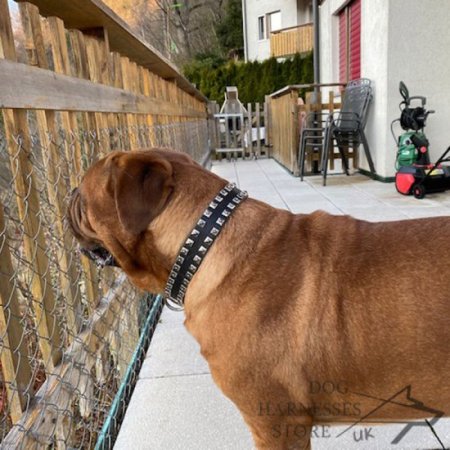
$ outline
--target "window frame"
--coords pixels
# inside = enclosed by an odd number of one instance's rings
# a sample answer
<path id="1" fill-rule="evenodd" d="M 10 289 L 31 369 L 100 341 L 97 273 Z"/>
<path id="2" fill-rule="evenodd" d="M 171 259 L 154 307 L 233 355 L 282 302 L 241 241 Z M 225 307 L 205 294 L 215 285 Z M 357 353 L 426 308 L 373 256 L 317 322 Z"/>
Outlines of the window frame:
<path id="1" fill-rule="evenodd" d="M 265 15 L 261 15 L 263 16 L 258 16 L 258 41 L 262 41 L 267 39 L 266 34 L 266 19 Z M 261 30 L 261 26 L 262 24 L 262 28 Z"/>

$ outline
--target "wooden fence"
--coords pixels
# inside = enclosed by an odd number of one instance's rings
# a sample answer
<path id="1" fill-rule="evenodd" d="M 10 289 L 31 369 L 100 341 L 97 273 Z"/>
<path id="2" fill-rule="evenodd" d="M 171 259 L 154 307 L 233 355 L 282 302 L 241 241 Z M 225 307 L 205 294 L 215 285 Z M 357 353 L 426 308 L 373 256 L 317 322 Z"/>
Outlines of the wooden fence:
<path id="1" fill-rule="evenodd" d="M 324 112 L 328 114 L 332 114 L 341 107 L 340 102 L 335 100 L 334 91 L 329 91 L 326 103 L 322 99 L 321 93 L 316 101 L 311 90 L 315 86 L 314 84 L 289 86 L 269 96 L 269 111 L 271 127 L 268 145 L 272 148 L 269 154 L 295 175 L 299 174 L 298 160 L 300 137 L 304 119 L 309 112 Z M 313 168 L 314 161 L 318 161 L 320 157 L 319 153 L 307 153 L 306 168 Z M 333 147 L 329 160 L 330 170 L 334 169 L 336 160 L 341 158 L 339 152 Z M 357 151 L 351 148 L 347 150 L 347 157 L 353 162 L 353 167 L 357 167 Z M 318 87 L 343 87 L 343 84 L 323 84 Z M 309 91 L 305 95 L 305 100 L 298 94 L 304 90 Z"/>
<path id="2" fill-rule="evenodd" d="M 172 65 L 146 44 L 140 41 L 120 19 L 98 0 L 37 0 L 19 3 L 21 28 L 14 34 L 7 0 L 0 0 L 0 337 L 0 411 L 2 448 L 92 448 L 139 338 L 141 307 L 149 308 L 148 300 L 113 269 L 104 269 L 101 273 L 85 258 L 81 257 L 64 221 L 67 199 L 89 165 L 110 151 L 164 146 L 187 151 L 201 163 L 208 155 L 208 139 L 206 99 L 178 73 Z"/>
<path id="3" fill-rule="evenodd" d="M 231 114 L 223 113 L 219 113 L 219 105 L 215 102 L 211 102 L 210 107 L 210 112 L 215 120 L 211 128 L 211 146 L 215 153 L 217 158 L 221 158 L 225 155 L 229 158 L 234 158 L 241 157 L 244 159 L 249 157 L 256 158 L 263 156 L 268 156 L 268 148 L 266 144 L 270 130 L 269 114 L 267 108 L 269 103 L 248 103 L 245 110 Z"/>

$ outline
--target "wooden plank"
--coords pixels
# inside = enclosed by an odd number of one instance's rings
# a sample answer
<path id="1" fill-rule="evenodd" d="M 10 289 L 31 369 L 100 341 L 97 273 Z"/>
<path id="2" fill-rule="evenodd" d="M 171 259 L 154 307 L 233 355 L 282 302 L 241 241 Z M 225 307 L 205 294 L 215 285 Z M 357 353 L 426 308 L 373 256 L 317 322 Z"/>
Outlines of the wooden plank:
<path id="1" fill-rule="evenodd" d="M 97 54 L 96 63 L 99 67 L 99 71 L 100 77 L 98 81 L 91 78 L 92 81 L 101 83 L 110 86 L 114 86 L 114 81 L 112 71 L 112 60 L 110 50 L 108 32 L 103 26 L 99 31 L 99 35 L 96 40 L 97 44 L 96 49 Z M 107 152 L 113 151 L 115 129 L 117 125 L 115 116 L 112 112 L 107 114 L 102 114 L 104 126 L 105 134 L 104 138 L 105 142 L 105 148 Z"/>
<path id="2" fill-rule="evenodd" d="M 120 129 L 119 136 L 120 134 L 120 145 L 122 150 L 130 150 L 130 144 L 128 136 L 126 132 L 128 127 L 127 116 L 124 114 L 118 114 L 118 125 Z M 123 80 L 121 62 L 121 56 L 117 53 L 112 53 L 112 71 L 114 75 L 114 86 L 117 88 L 123 88 Z"/>
<path id="3" fill-rule="evenodd" d="M 257 147 L 256 156 L 259 157 L 261 156 L 261 113 L 260 104 L 258 101 L 255 106 L 255 112 L 257 136 Z"/>
<path id="4" fill-rule="evenodd" d="M 112 78 L 108 72 L 112 67 L 108 50 L 109 46 L 107 42 L 107 34 L 103 32 L 99 32 L 96 37 L 92 36 L 85 36 L 87 63 L 89 68 L 90 80 L 96 83 L 100 83 L 106 85 L 110 83 Z M 105 156 L 111 151 L 112 143 L 111 145 L 110 126 L 113 126 L 112 122 L 112 118 L 110 114 L 100 113 L 94 113 L 95 121 L 97 125 L 97 131 L 99 138 L 99 156 Z M 102 274 L 102 289 L 105 294 L 113 282 L 115 274 L 112 268 L 106 268 Z"/>
<path id="5" fill-rule="evenodd" d="M 8 244 L 7 230 L 5 224 L 2 205 L 0 203 L 0 334 L 2 338 L 2 347 L 0 355 L 1 359 L 3 380 L 5 384 L 9 408 L 9 414 L 14 425 L 19 420 L 27 405 L 27 395 L 33 394 L 29 390 L 30 381 L 33 377 L 29 359 L 27 344 L 24 338 L 24 330 L 21 321 L 22 316 L 16 287 L 13 281 L 18 276 L 14 271 Z"/>
<path id="6" fill-rule="evenodd" d="M 289 85 L 269 95 L 271 98 L 280 97 L 287 94 L 291 91 L 294 90 L 298 91 L 304 89 L 313 89 L 317 87 L 319 88 L 326 87 L 343 87 L 347 84 L 343 83 L 321 83 L 317 84 L 313 83 L 309 83 L 307 84 L 303 84 Z"/>
<path id="7" fill-rule="evenodd" d="M 130 92 L 132 88 L 132 81 L 130 71 L 130 62 L 128 58 L 120 57 L 120 67 L 122 79 L 123 88 Z M 137 149 L 138 145 L 137 137 L 135 128 L 136 124 L 135 118 L 132 114 L 128 113 L 126 116 L 127 125 L 127 129 L 129 141 L 130 149 Z"/>
<path id="8" fill-rule="evenodd" d="M 37 116 L 39 136 L 49 154 L 43 156 L 44 162 L 48 176 L 47 181 L 47 189 L 50 200 L 55 207 L 55 216 L 56 232 L 61 245 L 58 249 L 58 259 L 60 266 L 60 284 L 67 301 L 68 307 L 66 311 L 69 336 L 69 341 L 78 333 L 82 320 L 81 295 L 77 282 L 78 274 L 72 256 L 72 252 L 75 245 L 74 240 L 65 229 L 65 219 L 66 207 L 65 198 L 67 189 L 63 180 L 69 178 L 72 189 L 77 186 L 81 178 L 81 145 L 77 135 L 78 128 L 76 112 L 61 112 L 61 119 L 62 128 L 66 134 L 66 138 L 64 142 L 65 158 L 62 158 L 61 152 L 54 140 L 59 133 L 59 125 L 54 111 L 38 111 Z M 51 16 L 48 20 L 49 33 L 51 44 L 51 50 L 54 66 L 56 72 L 70 75 L 71 71 L 66 35 L 63 23 L 60 19 Z M 44 40 L 39 18 L 39 12 L 35 5 L 24 3 L 20 5 L 22 18 L 24 23 L 34 23 L 35 27 L 28 30 L 24 29 L 28 41 L 38 44 Z M 43 68 L 47 68 L 47 62 L 40 58 L 38 62 Z M 48 133 L 55 138 L 49 140 Z M 27 21 L 26 15 L 31 16 Z M 74 139 L 70 139 L 73 134 Z"/>
<path id="9" fill-rule="evenodd" d="M 163 114 L 169 116 L 180 116 L 196 118 L 206 118 L 206 111 L 199 111 L 192 108 L 183 108 L 154 97 L 150 98 L 123 90 L 64 75 L 14 62 L 4 59 L 0 59 L 0 85 L 10 87 L 0 90 L 0 108 L 17 109 L 38 109 L 47 110 L 101 112 L 145 114 Z"/>
<path id="10" fill-rule="evenodd" d="M 232 147 L 237 148 L 238 144 L 237 146 L 237 117 L 235 116 L 234 115 L 231 119 L 231 141 Z"/>
<path id="11" fill-rule="evenodd" d="M 270 98 L 267 94 L 265 97 L 264 108 L 264 116 L 265 138 L 265 155 L 268 156 L 270 155 L 271 135 L 270 114 Z"/>
<path id="12" fill-rule="evenodd" d="M 1 52 L 0 57 L 12 60 L 16 60 L 16 54 L 14 40 L 11 26 L 9 9 L 8 4 L 6 0 L 0 0 L 0 50 Z"/>
<path id="13" fill-rule="evenodd" d="M 141 75 L 143 79 L 143 93 L 146 97 L 150 97 L 155 94 L 152 88 L 152 82 L 151 78 L 150 73 L 147 69 L 142 68 Z M 155 123 L 155 117 L 147 113 L 146 117 L 145 115 L 148 128 L 147 135 L 148 147 L 152 146 L 150 131 L 153 127 Z"/>
<path id="14" fill-rule="evenodd" d="M 141 138 L 142 138 L 144 148 L 149 148 L 150 146 L 149 136 L 148 132 L 148 128 L 152 126 L 152 121 L 150 115 L 146 115 L 144 116 L 140 116 L 140 123 L 143 129 Z M 140 94 L 145 95 L 147 98 L 149 95 L 149 82 L 146 76 L 146 69 L 140 66 L 138 68 L 138 77 L 140 89 Z"/>
<path id="15" fill-rule="evenodd" d="M 96 157 L 99 153 L 99 142 L 97 134 L 97 125 L 94 112 L 82 112 L 82 126 L 84 130 L 84 157 L 86 166 L 92 164 L 96 159 Z M 90 75 L 87 54 L 85 38 L 82 32 L 78 30 L 69 30 L 69 37 L 71 44 L 73 57 L 75 68 L 74 67 L 75 76 L 88 80 L 90 80 Z"/>
<path id="16" fill-rule="evenodd" d="M 270 128 L 271 144 L 272 146 L 270 154 L 271 157 L 276 159 L 278 151 L 278 114 L 277 116 L 278 108 L 278 103 L 276 99 L 270 98 L 270 115 L 271 119 L 270 124 Z"/>
<path id="17" fill-rule="evenodd" d="M 169 123 L 169 117 L 161 111 L 158 115 L 158 124 L 163 126 L 158 130 L 159 133 L 157 137 L 159 146 L 163 144 L 164 137 L 164 133 L 166 129 L 164 126 Z M 167 96 L 166 90 L 166 86 L 165 82 L 162 78 L 157 75 L 154 76 L 155 87 L 158 92 L 161 99 L 166 100 Z"/>
<path id="18" fill-rule="evenodd" d="M 289 157 L 290 161 L 290 170 L 294 175 L 298 175 L 298 161 L 299 127 L 299 119 L 298 96 L 298 92 L 293 91 L 291 94 L 292 103 L 291 104 L 292 111 L 291 124 L 292 129 L 291 134 L 291 138 L 290 153 Z"/>
<path id="19" fill-rule="evenodd" d="M 38 215 L 39 211 L 39 201 L 33 174 L 33 168 L 30 163 L 30 155 L 31 141 L 28 130 L 28 124 L 26 120 L 26 114 L 21 111 L 3 110 L 8 151 L 13 172 L 18 174 L 14 180 L 15 190 L 17 197 L 19 216 L 24 228 L 24 248 L 27 261 L 33 263 L 32 289 L 37 326 L 40 338 L 39 343 L 47 371 L 51 372 L 53 365 L 60 360 L 62 343 L 61 338 L 61 325 L 55 320 L 54 313 L 56 306 L 56 300 L 51 285 L 49 270 L 49 262 L 44 250 L 46 246 L 45 239 Z M 16 136 L 21 136 L 22 142 L 19 148 L 16 141 Z"/>
<path id="20" fill-rule="evenodd" d="M 159 82 L 160 78 L 155 74 L 151 72 L 148 72 L 149 77 L 150 89 L 150 96 L 154 96 L 159 95 L 162 100 L 161 93 L 160 84 Z M 151 141 L 153 146 L 158 145 L 158 127 L 162 122 L 162 116 L 152 115 L 154 127 L 152 130 Z"/>
<path id="21" fill-rule="evenodd" d="M 238 117 L 233 117 L 232 119 L 233 133 L 233 147 L 236 148 L 242 148 L 243 146 L 243 142 L 240 142 L 240 146 L 239 143 L 239 135 L 238 124 L 243 121 Z M 237 152 L 233 155 L 236 160 L 238 158 L 238 154 Z M 241 124 L 241 132 L 242 130 L 242 122 Z"/>
<path id="22" fill-rule="evenodd" d="M 253 150 L 252 129 L 253 125 L 252 103 L 248 103 L 247 106 L 247 115 L 248 121 L 247 119 L 248 127 L 248 138 L 247 149 L 250 157 L 254 156 L 253 151 Z"/>
<path id="23" fill-rule="evenodd" d="M 230 133 L 229 120 L 226 116 L 224 121 L 225 127 L 225 145 L 228 149 L 229 148 L 231 144 Z"/>
<path id="24" fill-rule="evenodd" d="M 297 165 L 297 161 L 299 134 L 299 128 L 298 115 L 299 111 L 298 102 L 298 93 L 290 90 L 289 95 L 285 95 L 280 97 L 272 97 L 270 100 L 271 131 L 270 131 L 272 142 L 272 149 L 271 153 L 273 157 L 289 170 L 295 174 L 298 170 Z"/>
<path id="25" fill-rule="evenodd" d="M 74 71 L 75 76 L 85 79 L 90 79 L 89 67 L 87 60 L 86 46 L 83 34 L 78 30 L 69 30 L 69 37 L 71 44 L 74 63 Z M 86 290 L 88 312 L 90 316 L 97 303 L 97 295 L 99 291 L 98 278 L 98 272 L 93 262 L 86 258 L 81 258 L 81 262 Z M 98 152 L 98 140 L 94 140 L 95 144 L 91 154 L 91 149 L 85 146 L 81 154 L 76 157 L 80 159 L 76 166 L 77 174 L 80 179 L 84 171 L 82 164 L 83 158 L 89 164 L 95 161 L 95 156 Z M 88 134 L 97 128 L 94 113 L 84 112 L 81 119 L 83 131 Z"/>
<path id="26" fill-rule="evenodd" d="M 104 46 L 102 47 L 100 42 L 97 38 L 89 36 L 85 36 L 87 60 L 90 76 L 90 80 L 98 84 L 103 83 L 108 81 L 108 79 L 104 79 L 105 73 L 102 68 L 106 63 L 106 58 L 104 54 Z M 99 156 L 104 157 L 111 149 L 111 145 L 107 121 L 107 115 L 98 112 L 94 114 L 97 127 L 96 127 L 99 144 Z"/>
<path id="27" fill-rule="evenodd" d="M 37 328 L 40 337 L 39 344 L 47 374 L 51 372 L 54 366 L 61 359 L 62 337 L 61 324 L 55 320 L 54 312 L 56 307 L 56 300 L 51 285 L 49 266 L 49 262 L 44 250 L 46 248 L 45 239 L 38 215 L 40 210 L 39 201 L 30 158 L 31 140 L 28 127 L 26 111 L 5 109 L 3 115 L 8 152 L 13 173 L 18 174 L 14 178 L 14 184 L 17 201 L 19 216 L 24 228 L 24 249 L 27 260 L 33 263 L 33 270 L 31 291 L 33 295 Z M 7 0 L 0 0 L 0 38 L 3 56 L 15 60 L 16 56 Z M 16 140 L 17 136 L 21 137 L 20 145 Z M 9 62 L 1 59 L 0 62 Z"/>
<path id="28" fill-rule="evenodd" d="M 148 144 L 146 140 L 146 135 L 145 131 L 146 123 L 146 115 L 138 115 L 137 118 L 138 125 L 138 129 L 139 147 L 142 148 L 147 148 Z M 134 63 L 133 66 L 133 77 L 135 78 L 136 86 L 136 93 L 144 96 L 143 87 L 144 89 L 143 83 L 142 72 L 143 68 Z"/>

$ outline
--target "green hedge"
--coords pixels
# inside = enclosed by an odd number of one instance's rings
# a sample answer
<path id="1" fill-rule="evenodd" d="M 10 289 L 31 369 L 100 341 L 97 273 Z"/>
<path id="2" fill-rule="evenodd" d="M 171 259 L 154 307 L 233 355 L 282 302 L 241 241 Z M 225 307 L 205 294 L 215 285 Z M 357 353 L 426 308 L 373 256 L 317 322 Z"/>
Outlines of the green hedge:
<path id="1" fill-rule="evenodd" d="M 274 57 L 262 62 L 255 61 L 246 63 L 230 61 L 226 62 L 213 55 L 204 55 L 183 68 L 184 74 L 204 95 L 222 105 L 226 86 L 237 86 L 239 91 L 239 97 L 243 104 L 250 102 L 264 102 L 264 97 L 290 84 L 313 83 L 313 63 L 312 52 L 306 56 L 296 55 L 292 58 L 279 62 Z"/>

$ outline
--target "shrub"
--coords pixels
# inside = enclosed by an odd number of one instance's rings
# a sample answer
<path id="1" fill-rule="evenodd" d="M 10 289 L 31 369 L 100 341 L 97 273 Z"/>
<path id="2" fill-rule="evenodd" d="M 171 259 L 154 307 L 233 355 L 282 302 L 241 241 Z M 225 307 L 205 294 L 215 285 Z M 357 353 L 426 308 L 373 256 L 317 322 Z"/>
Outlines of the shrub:
<path id="1" fill-rule="evenodd" d="M 222 104 L 224 100 L 225 86 L 237 86 L 239 91 L 239 97 L 243 104 L 250 102 L 264 102 L 264 97 L 288 85 L 313 83 L 313 64 L 312 53 L 305 56 L 298 54 L 292 58 L 281 61 L 271 58 L 262 62 L 254 61 L 246 62 L 225 61 L 220 57 L 212 54 L 208 55 L 198 55 L 194 61 L 184 67 L 183 71 L 186 77 L 205 95 L 210 99 Z"/>

